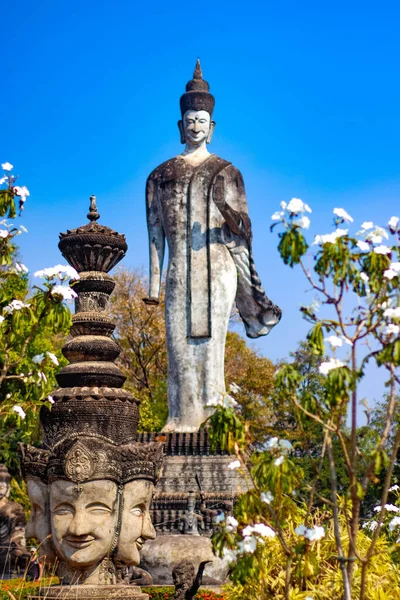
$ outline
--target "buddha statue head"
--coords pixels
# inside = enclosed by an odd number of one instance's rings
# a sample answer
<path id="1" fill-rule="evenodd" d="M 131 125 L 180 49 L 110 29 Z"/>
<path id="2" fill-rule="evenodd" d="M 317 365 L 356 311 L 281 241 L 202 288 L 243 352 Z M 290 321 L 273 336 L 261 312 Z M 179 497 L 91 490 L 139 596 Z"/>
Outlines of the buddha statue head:
<path id="1" fill-rule="evenodd" d="M 202 72 L 199 59 L 197 61 L 193 77 L 186 85 L 186 91 L 181 97 L 180 104 L 182 119 L 178 121 L 178 126 L 181 138 L 181 142 L 192 148 L 196 148 L 211 142 L 212 136 L 215 126 L 215 122 L 212 117 L 215 101 L 214 97 L 209 92 L 209 84 L 202 78 Z"/>

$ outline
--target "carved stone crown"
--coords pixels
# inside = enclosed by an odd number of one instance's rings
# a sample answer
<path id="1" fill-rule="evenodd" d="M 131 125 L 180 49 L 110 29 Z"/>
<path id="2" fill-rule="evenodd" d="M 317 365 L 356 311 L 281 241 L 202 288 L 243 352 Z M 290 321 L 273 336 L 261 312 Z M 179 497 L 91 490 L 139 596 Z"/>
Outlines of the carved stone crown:
<path id="1" fill-rule="evenodd" d="M 65 440 L 51 450 L 38 449 L 28 445 L 20 447 L 22 469 L 25 478 L 34 477 L 46 482 L 51 482 L 57 479 L 66 479 L 76 483 L 105 479 L 115 481 L 119 486 L 137 479 L 146 479 L 156 483 L 160 474 L 163 460 L 163 449 L 162 444 L 158 443 L 143 444 L 135 442 L 118 446 L 105 441 L 97 437 L 87 437 L 83 434 Z"/>
<path id="2" fill-rule="evenodd" d="M 181 96 L 180 101 L 180 105 L 182 116 L 189 110 L 193 110 L 197 111 L 204 110 L 208 112 L 212 116 L 215 103 L 215 99 L 213 95 L 209 93 L 209 84 L 203 79 L 200 61 L 198 58 L 192 80 L 189 81 L 186 86 L 186 93 Z"/>

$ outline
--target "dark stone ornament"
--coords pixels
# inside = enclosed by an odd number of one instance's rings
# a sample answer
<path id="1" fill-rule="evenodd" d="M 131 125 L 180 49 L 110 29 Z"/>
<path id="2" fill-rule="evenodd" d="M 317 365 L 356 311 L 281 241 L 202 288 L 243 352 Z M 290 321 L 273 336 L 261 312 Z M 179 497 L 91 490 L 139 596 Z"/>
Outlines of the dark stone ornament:
<path id="1" fill-rule="evenodd" d="M 203 573 L 206 565 L 212 561 L 202 561 L 199 566 L 196 574 L 195 565 L 188 559 L 184 559 L 175 566 L 172 572 L 172 576 L 175 587 L 175 592 L 172 600 L 192 600 L 196 594 L 202 582 Z"/>

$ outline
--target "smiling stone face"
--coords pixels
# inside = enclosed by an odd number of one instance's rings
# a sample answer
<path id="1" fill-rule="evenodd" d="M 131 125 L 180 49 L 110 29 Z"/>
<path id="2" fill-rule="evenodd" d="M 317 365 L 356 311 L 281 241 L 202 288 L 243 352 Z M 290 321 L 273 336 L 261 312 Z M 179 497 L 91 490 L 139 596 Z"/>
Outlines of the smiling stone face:
<path id="1" fill-rule="evenodd" d="M 99 563 L 110 551 L 117 525 L 118 509 L 118 488 L 114 482 L 107 480 L 92 481 L 84 483 L 79 486 L 69 481 L 58 480 L 51 484 L 50 495 L 50 507 L 54 545 L 59 556 L 76 569 L 83 570 Z"/>
<path id="2" fill-rule="evenodd" d="M 183 118 L 183 124 L 186 142 L 187 143 L 193 146 L 199 146 L 207 141 L 209 137 L 211 122 L 211 118 L 208 112 L 201 110 L 199 111 L 187 111 Z"/>
<path id="3" fill-rule="evenodd" d="M 122 524 L 117 549 L 117 559 L 128 565 L 138 565 L 140 561 L 139 551 L 147 539 L 155 539 L 156 535 L 150 517 L 149 509 L 154 488 L 153 483 L 145 480 L 138 480 L 127 483 L 124 487 L 122 518 Z"/>
<path id="4" fill-rule="evenodd" d="M 31 514 L 25 530 L 27 538 L 34 537 L 39 541 L 39 556 L 45 556 L 48 562 L 55 558 L 55 555 L 51 540 L 51 529 L 49 516 L 48 495 L 48 488 L 47 484 L 37 479 L 27 478 L 27 490 L 31 505 Z"/>

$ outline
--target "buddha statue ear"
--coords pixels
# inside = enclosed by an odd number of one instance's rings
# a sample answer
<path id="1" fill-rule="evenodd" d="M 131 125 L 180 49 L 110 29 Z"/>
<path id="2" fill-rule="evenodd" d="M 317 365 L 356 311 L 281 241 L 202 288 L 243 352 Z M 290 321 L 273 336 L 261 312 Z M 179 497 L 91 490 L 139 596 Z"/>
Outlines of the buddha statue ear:
<path id="1" fill-rule="evenodd" d="M 185 145 L 186 141 L 184 129 L 183 122 L 182 120 L 179 120 L 177 124 L 179 129 L 180 135 L 180 142 Z"/>
<path id="2" fill-rule="evenodd" d="M 216 124 L 216 122 L 212 120 L 210 122 L 210 126 L 209 131 L 206 142 L 208 145 L 211 141 L 212 137 Z"/>

